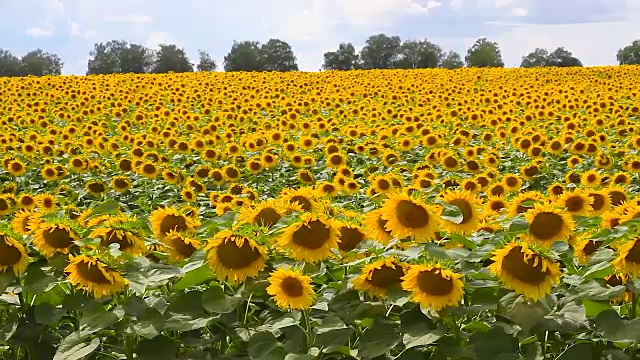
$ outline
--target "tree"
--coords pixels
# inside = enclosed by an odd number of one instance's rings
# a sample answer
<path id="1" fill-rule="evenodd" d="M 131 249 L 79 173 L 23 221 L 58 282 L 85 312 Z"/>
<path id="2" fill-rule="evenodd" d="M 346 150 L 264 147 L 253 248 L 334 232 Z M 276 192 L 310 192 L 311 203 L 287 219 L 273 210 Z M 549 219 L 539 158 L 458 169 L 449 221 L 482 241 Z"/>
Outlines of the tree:
<path id="1" fill-rule="evenodd" d="M 87 74 L 137 73 L 145 73 L 150 71 L 153 63 L 154 52 L 141 45 L 135 44 L 130 44 L 125 41 L 119 40 L 113 40 L 106 43 L 96 43 L 93 50 L 89 54 L 93 57 L 89 59 Z"/>
<path id="2" fill-rule="evenodd" d="M 156 52 L 152 70 L 153 73 L 165 73 L 172 72 L 176 73 L 193 72 L 193 66 L 190 62 L 184 49 L 178 47 L 174 44 L 159 44 L 159 50 Z"/>
<path id="3" fill-rule="evenodd" d="M 237 42 L 235 40 L 230 51 L 224 58 L 224 71 L 263 71 L 263 66 L 261 59 L 260 43 L 256 41 L 247 41 Z"/>
<path id="4" fill-rule="evenodd" d="M 279 71 L 283 72 L 290 71 L 298 71 L 297 60 L 293 52 L 291 47 L 288 43 L 278 39 L 270 39 L 269 41 L 261 46 L 260 53 L 260 61 L 263 65 L 263 69 L 267 71 Z"/>
<path id="5" fill-rule="evenodd" d="M 548 63 L 547 61 L 548 66 L 563 67 L 581 67 L 583 66 L 580 60 L 573 56 L 571 52 L 566 50 L 564 47 L 558 47 L 557 49 L 550 53 L 548 59 Z"/>
<path id="6" fill-rule="evenodd" d="M 522 59 L 520 67 L 524 68 L 543 67 L 548 65 L 549 55 L 548 51 L 544 49 L 540 48 L 536 48 L 535 50 L 527 55 L 522 57 Z"/>
<path id="7" fill-rule="evenodd" d="M 472 47 L 468 49 L 466 58 L 465 59 L 468 67 L 504 67 L 504 64 L 498 44 L 495 42 L 490 42 L 485 38 L 481 38 L 476 41 Z"/>
<path id="8" fill-rule="evenodd" d="M 444 56 L 442 49 L 436 44 L 434 44 L 427 40 L 421 41 L 405 41 L 398 50 L 398 58 L 395 65 L 396 68 L 406 69 L 425 68 L 437 68 Z"/>
<path id="9" fill-rule="evenodd" d="M 324 54 L 324 58 L 323 69 L 328 70 L 351 70 L 359 68 L 359 57 L 352 43 L 341 43 L 338 48 L 335 52 L 328 52 Z"/>
<path id="10" fill-rule="evenodd" d="M 620 65 L 629 65 L 640 64 L 640 39 L 639 39 L 632 42 L 632 44 L 625 47 L 617 52 L 617 60 Z"/>
<path id="11" fill-rule="evenodd" d="M 384 34 L 380 34 L 369 37 L 361 51 L 360 56 L 363 69 L 388 69 L 393 68 L 398 58 L 398 51 L 401 45 L 401 39 L 397 36 L 390 37 Z"/>
<path id="12" fill-rule="evenodd" d="M 216 70 L 217 69 L 217 65 L 207 52 L 200 50 L 199 51 L 199 62 L 197 66 L 197 71 L 204 72 L 212 72 Z"/>
<path id="13" fill-rule="evenodd" d="M 461 55 L 454 51 L 450 51 L 445 55 L 444 55 L 442 60 L 440 64 L 440 68 L 451 69 L 456 69 L 464 67 L 464 63 L 462 59 Z"/>
<path id="14" fill-rule="evenodd" d="M 21 64 L 19 59 L 10 52 L 6 50 L 0 49 L 0 77 L 18 76 L 19 74 Z"/>
<path id="15" fill-rule="evenodd" d="M 33 75 L 35 76 L 60 75 L 64 64 L 58 55 L 45 52 L 39 48 L 24 55 L 20 61 L 19 74 L 21 76 Z"/>

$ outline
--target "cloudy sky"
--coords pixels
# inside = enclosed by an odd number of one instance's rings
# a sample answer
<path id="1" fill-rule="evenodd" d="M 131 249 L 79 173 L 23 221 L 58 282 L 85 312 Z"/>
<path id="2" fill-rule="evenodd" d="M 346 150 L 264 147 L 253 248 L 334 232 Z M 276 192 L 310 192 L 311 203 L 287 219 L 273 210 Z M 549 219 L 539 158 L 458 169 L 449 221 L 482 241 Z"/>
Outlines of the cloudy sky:
<path id="1" fill-rule="evenodd" d="M 537 47 L 552 48 L 563 45 L 587 65 L 615 64 L 616 51 L 640 36 L 640 12 L 640 0 L 179 0 L 0 0 L 0 46 L 20 56 L 32 49 L 39 48 L 59 54 L 65 63 L 64 74 L 85 74 L 90 49 L 97 42 L 120 39 L 153 47 L 161 43 L 174 43 L 186 49 L 192 61 L 196 62 L 198 49 L 206 50 L 220 63 L 234 40 L 254 40 L 265 41 L 271 38 L 280 38 L 290 43 L 297 55 L 301 70 L 316 71 L 322 66 L 322 53 L 335 49 L 340 42 L 352 42 L 359 49 L 369 35 L 383 32 L 389 35 L 398 35 L 404 39 L 429 39 L 440 44 L 446 50 L 456 50 L 462 54 L 480 36 L 498 42 L 507 66 L 518 66 L 522 56 Z"/>

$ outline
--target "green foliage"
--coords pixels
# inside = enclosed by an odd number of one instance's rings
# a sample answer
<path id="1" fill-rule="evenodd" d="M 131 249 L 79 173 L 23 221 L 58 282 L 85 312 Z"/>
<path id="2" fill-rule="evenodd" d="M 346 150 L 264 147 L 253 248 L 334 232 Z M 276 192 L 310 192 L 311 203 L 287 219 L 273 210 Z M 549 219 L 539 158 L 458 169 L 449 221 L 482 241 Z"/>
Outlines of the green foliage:
<path id="1" fill-rule="evenodd" d="M 253 41 L 234 42 L 230 51 L 224 58 L 224 71 L 297 71 L 298 69 L 296 58 L 289 44 L 281 40 L 275 39 L 271 39 L 266 43 L 261 45 L 259 42 Z"/>
<path id="2" fill-rule="evenodd" d="M 350 43 L 341 43 L 336 51 L 332 52 L 328 52 L 324 54 L 324 58 L 323 69 L 328 70 L 353 70 L 359 68 L 359 56 L 356 51 L 354 46 Z"/>
<path id="3" fill-rule="evenodd" d="M 477 40 L 467 52 L 465 60 L 468 67 L 477 67 L 481 68 L 486 67 L 504 67 L 504 64 L 498 44 L 495 42 L 490 42 L 487 38 L 482 38 Z"/>
<path id="4" fill-rule="evenodd" d="M 635 40 L 629 45 L 621 49 L 617 53 L 616 58 L 620 65 L 636 65 L 640 64 L 640 38 L 639 40 Z"/>
<path id="5" fill-rule="evenodd" d="M 367 39 L 365 45 L 362 49 L 360 55 L 361 64 L 363 69 L 392 69 L 399 57 L 398 52 L 401 46 L 401 39 L 397 36 L 390 37 L 384 34 L 372 35 Z"/>
<path id="6" fill-rule="evenodd" d="M 185 51 L 173 44 L 159 44 L 159 50 L 155 53 L 155 57 L 151 71 L 154 73 L 165 73 L 172 72 L 176 73 L 193 72 L 193 65 L 190 63 Z"/>
<path id="7" fill-rule="evenodd" d="M 131 73 L 139 74 L 149 72 L 151 68 L 153 60 L 153 52 L 142 45 L 136 44 L 129 44 L 128 42 L 120 40 L 113 40 L 106 43 L 96 43 L 93 50 L 89 53 L 91 57 L 88 62 L 88 66 L 87 75 L 96 74 Z"/>
<path id="8" fill-rule="evenodd" d="M 216 62 L 212 59 L 208 53 L 202 50 L 199 50 L 199 62 L 197 66 L 197 71 L 204 72 L 212 72 L 216 70 L 217 66 Z"/>
<path id="9" fill-rule="evenodd" d="M 443 55 L 443 57 L 439 66 L 442 68 L 449 69 L 455 69 L 464 67 L 464 63 L 459 53 L 453 51 L 449 51 L 447 54 Z"/>

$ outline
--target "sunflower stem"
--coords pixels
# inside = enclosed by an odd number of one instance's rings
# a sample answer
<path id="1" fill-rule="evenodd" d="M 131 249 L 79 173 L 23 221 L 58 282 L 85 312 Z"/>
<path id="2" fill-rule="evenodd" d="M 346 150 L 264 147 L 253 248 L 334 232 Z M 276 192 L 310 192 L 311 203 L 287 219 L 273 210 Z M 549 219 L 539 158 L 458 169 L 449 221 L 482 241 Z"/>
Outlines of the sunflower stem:
<path id="1" fill-rule="evenodd" d="M 245 310 L 244 318 L 243 320 L 243 324 L 246 324 L 248 315 L 249 308 L 250 306 L 253 293 L 250 293 Z"/>
<path id="2" fill-rule="evenodd" d="M 302 311 L 305 322 L 305 324 L 306 342 L 304 351 L 307 352 L 313 344 L 313 341 L 311 332 L 310 315 L 308 310 L 304 310 Z"/>
<path id="3" fill-rule="evenodd" d="M 637 315 L 637 308 L 638 296 L 636 293 L 632 293 L 631 300 L 631 307 L 629 311 L 629 316 L 631 320 L 635 319 Z M 635 360 L 636 358 L 636 345 L 635 343 L 630 346 L 629 352 L 630 352 L 629 356 L 631 360 Z"/>

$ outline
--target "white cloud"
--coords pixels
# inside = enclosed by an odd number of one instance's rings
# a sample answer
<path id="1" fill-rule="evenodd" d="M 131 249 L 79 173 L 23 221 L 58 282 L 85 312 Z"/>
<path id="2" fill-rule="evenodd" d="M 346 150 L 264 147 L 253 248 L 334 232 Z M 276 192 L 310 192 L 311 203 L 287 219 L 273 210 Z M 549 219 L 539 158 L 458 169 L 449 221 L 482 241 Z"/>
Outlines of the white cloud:
<path id="1" fill-rule="evenodd" d="M 33 37 L 37 38 L 42 37 L 51 37 L 55 35 L 55 27 L 42 28 L 34 27 L 26 29 L 25 33 L 30 36 Z"/>
<path id="2" fill-rule="evenodd" d="M 523 7 L 517 7 L 512 9 L 511 10 L 511 14 L 514 16 L 519 17 L 523 17 L 528 15 L 528 9 Z"/>
<path id="3" fill-rule="evenodd" d="M 450 7 L 457 10 L 464 8 L 465 5 L 463 0 L 451 0 L 449 4 L 449 8 Z"/>
<path id="4" fill-rule="evenodd" d="M 175 38 L 172 33 L 166 32 L 152 32 L 148 37 L 145 42 L 145 46 L 152 48 L 156 48 L 159 44 L 172 44 L 176 43 Z"/>
<path id="5" fill-rule="evenodd" d="M 152 17 L 146 15 L 128 14 L 117 14 L 113 15 L 108 15 L 103 17 L 103 21 L 109 23 L 123 23 L 140 24 L 149 23 L 153 21 Z"/>

